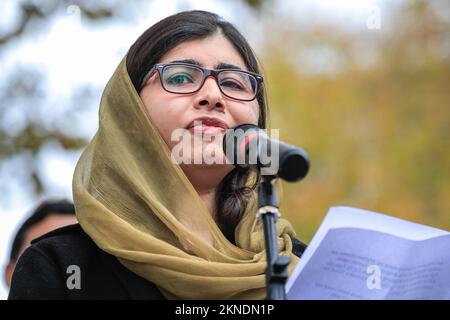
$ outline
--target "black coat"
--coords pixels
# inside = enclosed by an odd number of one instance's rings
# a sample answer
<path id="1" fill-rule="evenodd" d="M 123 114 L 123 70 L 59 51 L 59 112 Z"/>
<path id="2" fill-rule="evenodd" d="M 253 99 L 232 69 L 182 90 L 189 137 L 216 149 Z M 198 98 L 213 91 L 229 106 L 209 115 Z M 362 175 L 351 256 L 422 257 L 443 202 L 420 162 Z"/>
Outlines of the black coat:
<path id="1" fill-rule="evenodd" d="M 69 226 L 55 230 L 33 241 L 31 246 L 21 255 L 13 274 L 11 288 L 8 299 L 134 299 L 165 299 L 157 287 L 152 283 L 128 270 L 113 256 L 100 249 L 84 231 L 79 224 Z M 294 254 L 300 257 L 307 246 L 294 238 Z M 79 267 L 80 283 L 80 288 L 74 288 L 73 275 L 77 272 L 69 267 L 74 265 Z"/>

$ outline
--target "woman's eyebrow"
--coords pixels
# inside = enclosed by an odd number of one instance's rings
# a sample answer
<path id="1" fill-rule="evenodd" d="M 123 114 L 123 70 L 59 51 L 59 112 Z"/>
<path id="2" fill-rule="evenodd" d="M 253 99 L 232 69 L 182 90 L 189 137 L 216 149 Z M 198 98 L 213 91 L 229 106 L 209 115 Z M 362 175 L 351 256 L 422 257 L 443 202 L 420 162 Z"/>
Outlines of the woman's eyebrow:
<path id="1" fill-rule="evenodd" d="M 201 63 L 194 59 L 182 59 L 180 60 L 174 60 L 169 62 L 172 63 L 186 63 L 195 65 L 200 67 L 204 67 L 203 66 Z M 215 69 L 243 69 L 235 65 L 227 63 L 220 63 L 216 65 Z"/>
<path id="2" fill-rule="evenodd" d="M 216 65 L 216 69 L 241 69 L 241 68 L 235 65 L 226 63 L 218 63 L 220 64 Z"/>
<path id="3" fill-rule="evenodd" d="M 202 67 L 202 64 L 197 61 L 193 59 L 182 59 L 180 60 L 175 60 L 168 62 L 171 63 L 183 63 L 192 64 L 197 66 Z"/>

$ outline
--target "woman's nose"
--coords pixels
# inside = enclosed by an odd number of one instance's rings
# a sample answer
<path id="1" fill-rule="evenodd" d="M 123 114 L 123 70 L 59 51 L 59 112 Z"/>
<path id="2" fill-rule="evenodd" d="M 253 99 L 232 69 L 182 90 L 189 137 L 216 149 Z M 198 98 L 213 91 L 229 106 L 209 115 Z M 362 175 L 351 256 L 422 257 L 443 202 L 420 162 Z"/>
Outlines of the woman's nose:
<path id="1" fill-rule="evenodd" d="M 214 108 L 223 108 L 224 106 L 223 95 L 214 77 L 208 77 L 205 81 L 202 87 L 197 94 L 195 105 L 198 108 L 203 107 L 207 107 L 211 109 Z"/>

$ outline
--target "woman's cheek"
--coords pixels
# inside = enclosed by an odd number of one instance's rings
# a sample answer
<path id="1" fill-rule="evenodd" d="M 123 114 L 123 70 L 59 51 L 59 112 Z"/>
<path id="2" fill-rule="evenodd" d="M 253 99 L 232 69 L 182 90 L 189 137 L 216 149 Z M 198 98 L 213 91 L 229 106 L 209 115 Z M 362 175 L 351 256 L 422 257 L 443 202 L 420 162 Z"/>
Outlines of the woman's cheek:
<path id="1" fill-rule="evenodd" d="M 251 108 L 246 116 L 246 118 L 243 122 L 249 123 L 257 125 L 258 124 L 259 114 L 259 108 L 257 107 L 255 108 Z"/>
<path id="2" fill-rule="evenodd" d="M 236 124 L 237 125 L 245 123 L 257 124 L 258 122 L 259 114 L 259 110 L 258 106 L 241 104 L 237 104 L 237 105 L 230 106 L 230 112 Z"/>

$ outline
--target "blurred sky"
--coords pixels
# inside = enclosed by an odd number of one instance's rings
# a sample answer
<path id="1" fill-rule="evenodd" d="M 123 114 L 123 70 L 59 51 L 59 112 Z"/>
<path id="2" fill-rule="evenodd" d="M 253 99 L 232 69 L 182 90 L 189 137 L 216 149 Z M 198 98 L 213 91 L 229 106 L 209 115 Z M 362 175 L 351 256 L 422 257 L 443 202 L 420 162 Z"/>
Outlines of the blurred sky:
<path id="1" fill-rule="evenodd" d="M 25 126 L 29 117 L 46 124 L 50 127 L 56 127 L 71 135 L 88 139 L 93 136 L 97 127 L 97 116 L 99 100 L 103 88 L 129 47 L 144 30 L 157 21 L 180 10 L 189 9 L 200 9 L 214 11 L 233 23 L 241 30 L 258 52 L 258 41 L 265 36 L 258 31 L 261 20 L 240 1 L 180 1 L 157 0 L 136 2 L 130 1 L 128 11 L 118 18 L 107 19 L 103 22 L 89 22 L 81 18 L 76 6 L 67 1 L 66 10 L 54 15 L 41 32 L 26 35 L 8 43 L 0 52 L 0 93 L 4 88 L 7 77 L 11 72 L 18 72 L 26 66 L 44 75 L 45 100 L 37 111 L 31 105 L 27 107 L 27 119 L 17 105 L 8 110 L 0 126 L 7 126 L 13 132 Z M 36 199 L 31 186 L 20 168 L 26 167 L 30 160 L 31 155 L 16 156 L 7 161 L 0 162 L 0 266 L 4 267 L 11 242 L 12 233 L 40 200 L 52 197 L 64 197 L 71 199 L 71 182 L 74 167 L 81 151 L 65 151 L 58 142 L 49 142 L 38 152 L 39 172 L 44 182 L 46 193 L 41 199 Z M 365 29 L 368 17 L 378 8 L 381 14 L 381 30 L 388 22 L 389 8 L 384 1 L 356 0 L 282 0 L 277 2 L 273 12 L 287 15 L 304 27 L 308 25 L 325 21 L 344 29 Z M 18 18 L 18 1 L 8 0 L 0 2 L 0 29 L 2 33 L 16 23 Z M 90 105 L 78 105 L 73 93 L 90 86 L 93 99 L 88 100 Z M 68 107 L 77 107 L 77 114 L 64 119 Z M 0 289 L 0 299 L 7 298 L 3 280 Z"/>

